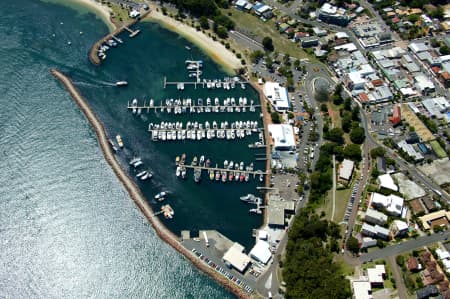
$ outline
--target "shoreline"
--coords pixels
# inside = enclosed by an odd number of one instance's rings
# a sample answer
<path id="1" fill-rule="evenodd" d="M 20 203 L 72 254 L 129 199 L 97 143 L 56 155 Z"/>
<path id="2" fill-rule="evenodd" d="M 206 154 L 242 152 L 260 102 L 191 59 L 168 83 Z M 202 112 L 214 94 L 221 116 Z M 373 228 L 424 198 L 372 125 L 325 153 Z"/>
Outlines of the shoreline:
<path id="1" fill-rule="evenodd" d="M 148 16 L 142 19 L 144 21 L 156 23 L 164 28 L 177 34 L 183 37 L 197 46 L 218 64 L 222 66 L 227 73 L 236 73 L 237 70 L 243 67 L 239 59 L 223 45 L 219 42 L 214 40 L 203 33 L 190 26 L 180 22 L 168 16 L 163 15 L 158 7 L 153 4 L 150 4 L 151 12 Z"/>
<path id="2" fill-rule="evenodd" d="M 108 137 L 105 129 L 103 125 L 92 110 L 87 102 L 69 78 L 62 73 L 55 69 L 51 69 L 51 73 L 64 87 L 69 93 L 95 131 L 100 148 L 107 163 L 109 164 L 116 176 L 125 188 L 127 192 L 155 230 L 158 236 L 189 260 L 197 268 L 204 273 L 208 275 L 225 288 L 240 298 L 252 298 L 235 284 L 219 274 L 200 260 L 199 258 L 181 244 L 178 237 L 165 227 L 163 223 L 155 216 L 153 210 L 138 187 L 121 167 L 112 150 L 108 141 Z"/>
<path id="3" fill-rule="evenodd" d="M 63 5 L 73 8 L 72 4 L 78 5 L 85 8 L 93 13 L 101 19 L 105 23 L 110 33 L 119 27 L 111 20 L 111 15 L 109 14 L 113 11 L 110 8 L 94 0 L 69 0 L 65 1 L 57 0 L 46 0 L 46 1 Z"/>

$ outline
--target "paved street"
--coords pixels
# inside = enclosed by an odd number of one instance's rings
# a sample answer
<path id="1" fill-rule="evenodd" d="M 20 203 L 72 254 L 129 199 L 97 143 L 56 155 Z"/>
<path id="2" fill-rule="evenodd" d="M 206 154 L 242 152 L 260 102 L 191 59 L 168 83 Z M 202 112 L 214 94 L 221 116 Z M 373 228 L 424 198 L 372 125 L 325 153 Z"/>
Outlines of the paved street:
<path id="1" fill-rule="evenodd" d="M 395 256 L 401 253 L 411 251 L 418 248 L 434 243 L 438 242 L 450 237 L 450 230 L 441 233 L 418 237 L 419 238 L 409 240 L 399 244 L 393 245 L 362 255 L 359 259 L 362 263 L 384 258 L 391 256 Z"/>
<path id="2" fill-rule="evenodd" d="M 388 259 L 389 264 L 392 271 L 392 273 L 396 282 L 396 287 L 398 294 L 399 299 L 408 299 L 407 292 L 400 269 L 396 262 L 396 260 L 394 256 L 390 256 Z"/>

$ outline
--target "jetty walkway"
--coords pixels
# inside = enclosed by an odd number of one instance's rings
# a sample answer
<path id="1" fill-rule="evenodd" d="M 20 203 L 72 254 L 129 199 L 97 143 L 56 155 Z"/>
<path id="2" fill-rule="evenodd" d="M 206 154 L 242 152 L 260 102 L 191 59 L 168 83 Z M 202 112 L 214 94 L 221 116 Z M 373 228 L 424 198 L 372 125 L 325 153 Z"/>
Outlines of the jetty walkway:
<path id="1" fill-rule="evenodd" d="M 149 10 L 147 11 L 142 11 L 141 17 L 134 19 L 128 23 L 120 27 L 119 27 L 112 32 L 103 37 L 96 42 L 91 48 L 89 52 L 89 59 L 92 64 L 96 65 L 100 65 L 102 61 L 97 54 L 99 49 L 103 43 L 104 43 L 110 39 L 112 39 L 117 40 L 116 36 L 125 30 L 129 31 L 130 32 L 130 36 L 131 38 L 137 35 L 140 31 L 141 30 L 137 30 L 133 31 L 129 27 L 135 24 L 148 15 L 151 11 Z"/>
<path id="2" fill-rule="evenodd" d="M 232 282 L 222 276 L 200 260 L 193 252 L 182 246 L 177 236 L 167 229 L 159 219 L 153 216 L 154 212 L 142 193 L 133 181 L 121 167 L 110 146 L 106 132 L 102 124 L 91 109 L 87 102 L 81 95 L 70 79 L 56 69 L 51 69 L 51 74 L 62 83 L 73 99 L 80 108 L 89 122 L 94 128 L 100 147 L 107 162 L 112 168 L 117 177 L 121 182 L 133 200 L 154 228 L 158 236 L 187 258 L 198 268 L 209 275 L 226 288 L 240 298 L 250 298 L 249 294 Z"/>

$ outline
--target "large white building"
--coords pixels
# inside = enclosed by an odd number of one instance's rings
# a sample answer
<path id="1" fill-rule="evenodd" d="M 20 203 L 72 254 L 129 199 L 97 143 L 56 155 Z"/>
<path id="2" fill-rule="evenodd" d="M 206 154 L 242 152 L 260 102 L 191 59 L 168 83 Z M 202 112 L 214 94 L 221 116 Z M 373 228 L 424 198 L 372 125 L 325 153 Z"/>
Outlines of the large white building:
<path id="1" fill-rule="evenodd" d="M 288 110 L 290 107 L 289 99 L 287 90 L 286 88 L 279 85 L 279 83 L 275 82 L 266 82 L 263 87 L 263 91 L 265 95 L 269 100 L 275 110 L 279 112 Z"/>
<path id="2" fill-rule="evenodd" d="M 386 210 L 390 215 L 397 216 L 401 216 L 403 211 L 404 203 L 404 199 L 400 197 L 393 194 L 387 196 L 374 192 L 373 192 L 370 199 L 371 204 L 376 208 L 382 208 Z"/>
<path id="3" fill-rule="evenodd" d="M 264 264 L 267 264 L 271 257 L 270 247 L 268 242 L 261 240 L 259 240 L 252 249 L 249 254 L 252 258 Z"/>
<path id="4" fill-rule="evenodd" d="M 268 127 L 269 132 L 273 140 L 274 150 L 294 150 L 296 146 L 295 141 L 294 131 L 292 126 L 287 124 L 269 124 Z"/>

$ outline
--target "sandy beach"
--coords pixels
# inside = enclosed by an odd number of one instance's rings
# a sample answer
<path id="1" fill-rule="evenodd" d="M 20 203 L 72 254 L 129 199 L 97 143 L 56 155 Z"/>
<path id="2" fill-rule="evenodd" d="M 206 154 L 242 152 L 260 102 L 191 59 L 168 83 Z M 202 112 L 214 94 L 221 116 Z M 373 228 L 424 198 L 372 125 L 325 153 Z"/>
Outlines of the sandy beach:
<path id="1" fill-rule="evenodd" d="M 111 9 L 105 5 L 102 5 L 101 3 L 94 0 L 48 0 L 48 2 L 52 2 L 68 6 L 74 8 L 84 8 L 90 11 L 99 17 L 107 26 L 110 32 L 116 29 L 115 24 L 111 21 L 110 17 Z"/>
<path id="2" fill-rule="evenodd" d="M 177 33 L 195 44 L 208 54 L 212 59 L 224 67 L 227 72 L 231 74 L 233 71 L 242 67 L 239 59 L 221 43 L 212 39 L 206 35 L 192 27 L 182 23 L 168 16 L 163 15 L 160 11 L 156 11 L 156 6 L 151 5 L 152 12 L 143 20 L 159 23 L 158 24 L 169 30 Z"/>

